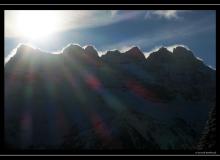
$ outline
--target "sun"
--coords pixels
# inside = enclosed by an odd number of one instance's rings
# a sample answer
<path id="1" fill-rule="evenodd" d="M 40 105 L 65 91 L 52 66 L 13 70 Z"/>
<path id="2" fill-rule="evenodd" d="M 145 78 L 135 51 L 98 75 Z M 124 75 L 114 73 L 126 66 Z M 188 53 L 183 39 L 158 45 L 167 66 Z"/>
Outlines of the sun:
<path id="1" fill-rule="evenodd" d="M 53 13 L 55 12 L 48 11 L 32 10 L 30 11 L 18 11 L 15 16 L 15 24 L 14 28 L 16 31 L 20 36 L 30 40 L 39 40 L 45 38 L 46 38 L 57 31 L 57 28 L 59 28 L 59 15 L 55 14 Z"/>

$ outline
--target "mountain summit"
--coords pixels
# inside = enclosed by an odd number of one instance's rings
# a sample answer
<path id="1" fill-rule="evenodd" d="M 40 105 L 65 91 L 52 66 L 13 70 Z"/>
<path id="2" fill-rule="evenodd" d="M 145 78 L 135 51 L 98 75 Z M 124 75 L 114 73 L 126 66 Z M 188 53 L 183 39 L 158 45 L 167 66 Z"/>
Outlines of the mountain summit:
<path id="1" fill-rule="evenodd" d="M 124 54 L 128 55 L 133 58 L 139 59 L 143 59 L 141 60 L 145 59 L 145 56 L 144 55 L 138 47 L 134 47 L 132 48 L 124 53 Z"/>
<path id="2" fill-rule="evenodd" d="M 179 70 L 181 68 L 195 68 L 192 70 L 200 68 L 207 68 L 204 70 L 208 69 L 208 66 L 206 65 L 200 60 L 194 56 L 192 52 L 184 47 L 180 46 L 178 46 L 173 49 L 173 52 L 170 52 L 167 48 L 163 47 L 162 46 L 159 50 L 152 53 L 148 56 L 147 61 L 152 68 L 158 67 L 160 68 L 167 67 L 171 67 L 168 69 L 175 70 L 175 69 Z M 179 69 L 177 69 L 178 67 Z"/>
<path id="3" fill-rule="evenodd" d="M 63 56 L 64 55 L 72 57 L 76 57 L 74 58 L 79 57 L 77 58 L 84 56 L 85 55 L 85 51 L 81 46 L 74 44 L 70 44 L 64 48 L 62 52 Z"/>
<path id="4" fill-rule="evenodd" d="M 95 50 L 93 46 L 86 46 L 85 51 L 85 52 L 89 57 L 94 58 L 98 58 L 99 56 L 98 57 L 98 52 Z"/>

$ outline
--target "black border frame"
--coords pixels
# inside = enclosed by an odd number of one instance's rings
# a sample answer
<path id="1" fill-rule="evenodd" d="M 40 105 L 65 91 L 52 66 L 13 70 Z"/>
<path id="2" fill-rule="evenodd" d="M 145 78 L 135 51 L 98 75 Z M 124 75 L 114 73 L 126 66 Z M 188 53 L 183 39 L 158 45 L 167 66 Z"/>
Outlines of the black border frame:
<path id="1" fill-rule="evenodd" d="M 220 11 L 218 10 L 218 6 L 214 5 L 175 5 L 152 5 L 148 4 L 144 5 L 143 4 L 139 5 L 128 4 L 122 5 L 106 5 L 102 4 L 98 5 L 74 5 L 66 4 L 62 5 L 58 4 L 42 5 L 44 4 L 38 5 L 27 5 L 1 5 L 1 14 L 3 22 L 2 35 L 4 35 L 4 10 L 112 10 L 110 9 L 119 10 L 147 10 L 145 9 L 152 10 L 156 9 L 165 10 L 171 9 L 178 10 L 216 10 L 216 70 L 218 73 L 218 62 L 217 64 L 219 48 L 218 44 L 219 34 L 217 30 L 219 26 L 219 21 L 217 17 L 220 17 Z M 1 116 L 1 120 L 0 143 L 1 143 L 0 154 L 7 155 L 184 155 L 207 156 L 214 156 L 211 154 L 197 154 L 193 151 L 174 150 L 166 151 L 161 150 L 157 151 L 132 150 L 79 150 L 75 151 L 61 150 L 10 150 L 5 148 L 4 141 L 4 97 L 1 95 L 3 104 L 0 112 Z M 217 146 L 216 155 L 220 154 L 219 153 L 219 137 L 217 137 Z M 4 53 L 4 37 L 1 44 Z M 216 93 L 218 97 L 218 85 L 216 83 L 217 88 Z M 216 108 L 217 115 L 219 111 L 218 106 Z M 217 129 L 217 135 L 219 135 L 219 131 L 218 126 Z M 5 72 L 3 67 L 2 77 L 4 77 L 3 73 Z M 219 119 L 216 115 L 217 122 L 217 126 Z M 217 77 L 217 83 L 219 74 L 216 73 Z M 2 88 L 4 92 L 4 82 Z M 2 61 L 4 65 L 4 63 L 4 57 Z M 219 102 L 216 102 L 216 106 L 217 104 Z"/>

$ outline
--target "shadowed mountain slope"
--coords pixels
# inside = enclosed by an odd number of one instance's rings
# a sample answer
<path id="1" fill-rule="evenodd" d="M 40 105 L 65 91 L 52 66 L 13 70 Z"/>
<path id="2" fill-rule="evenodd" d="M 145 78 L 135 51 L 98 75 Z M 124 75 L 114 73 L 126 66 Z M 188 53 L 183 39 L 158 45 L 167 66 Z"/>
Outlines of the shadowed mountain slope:
<path id="1" fill-rule="evenodd" d="M 162 46 L 158 51 L 151 53 L 147 59 L 138 47 L 134 47 L 127 51 L 122 53 L 117 50 L 109 51 L 104 55 L 99 57 L 97 52 L 93 46 L 87 46 L 85 49 L 78 45 L 70 44 L 63 49 L 60 54 L 52 54 L 24 45 L 18 47 L 15 55 L 5 65 L 5 141 L 8 148 L 23 149 L 144 149 L 149 150 L 182 149 L 187 150 L 194 149 L 197 145 L 200 139 L 209 114 L 211 104 L 215 103 L 216 95 L 216 72 L 194 56 L 192 52 L 183 47 L 177 47 L 171 52 Z"/>

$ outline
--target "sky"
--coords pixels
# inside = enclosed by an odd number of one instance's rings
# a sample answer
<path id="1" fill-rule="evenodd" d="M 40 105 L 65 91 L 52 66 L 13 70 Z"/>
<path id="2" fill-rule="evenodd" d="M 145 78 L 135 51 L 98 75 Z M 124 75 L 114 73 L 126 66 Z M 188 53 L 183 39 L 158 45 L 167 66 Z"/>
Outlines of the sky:
<path id="1" fill-rule="evenodd" d="M 138 46 L 146 56 L 153 51 L 158 49 L 159 47 L 164 46 L 172 49 L 175 45 L 183 45 L 190 49 L 195 55 L 204 61 L 204 63 L 216 69 L 216 12 L 212 10 L 79 10 L 53 11 L 18 11 L 9 10 L 5 12 L 5 51 L 4 55 L 6 58 L 15 47 L 20 43 L 27 43 L 33 46 L 49 52 L 56 52 L 61 50 L 70 43 L 78 44 L 82 46 L 89 45 L 94 45 L 100 55 L 105 54 L 107 50 L 112 50 L 117 49 L 123 52 L 134 46 Z"/>

